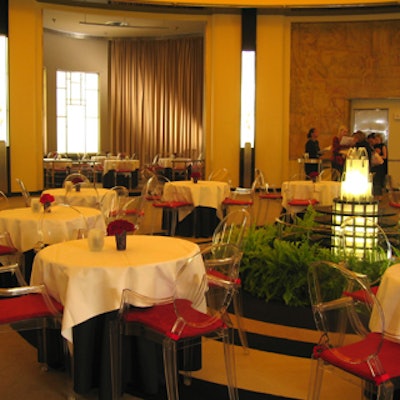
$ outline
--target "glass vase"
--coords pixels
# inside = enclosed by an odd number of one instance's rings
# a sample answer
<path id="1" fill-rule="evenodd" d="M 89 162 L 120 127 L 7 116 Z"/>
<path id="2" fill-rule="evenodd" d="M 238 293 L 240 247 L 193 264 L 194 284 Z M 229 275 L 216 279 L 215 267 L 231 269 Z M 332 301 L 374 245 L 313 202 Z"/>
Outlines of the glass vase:
<path id="1" fill-rule="evenodd" d="M 119 251 L 126 250 L 126 233 L 124 230 L 124 232 L 117 234 L 115 234 L 116 246 L 117 250 Z"/>

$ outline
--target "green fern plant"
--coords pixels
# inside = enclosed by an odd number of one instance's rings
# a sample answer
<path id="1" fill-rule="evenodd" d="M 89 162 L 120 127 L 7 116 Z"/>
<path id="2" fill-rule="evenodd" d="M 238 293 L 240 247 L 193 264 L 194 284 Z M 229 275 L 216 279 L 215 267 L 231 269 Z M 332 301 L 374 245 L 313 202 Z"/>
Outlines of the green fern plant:
<path id="1" fill-rule="evenodd" d="M 307 274 L 310 263 L 321 260 L 339 262 L 340 258 L 328 248 L 321 246 L 320 242 L 314 242 L 310 240 L 310 233 L 315 225 L 315 211 L 311 208 L 305 214 L 303 219 L 296 220 L 294 224 L 289 228 L 291 235 L 284 235 L 291 240 L 284 239 L 277 224 L 264 226 L 259 228 L 251 227 L 243 243 L 243 256 L 240 269 L 243 289 L 256 297 L 263 299 L 267 302 L 272 301 L 284 303 L 291 306 L 304 306 L 309 305 Z M 389 263 L 360 261 L 354 258 L 347 258 L 347 262 L 350 269 L 367 274 L 372 281 L 380 278 Z M 334 282 L 327 280 L 326 285 L 334 286 Z"/>

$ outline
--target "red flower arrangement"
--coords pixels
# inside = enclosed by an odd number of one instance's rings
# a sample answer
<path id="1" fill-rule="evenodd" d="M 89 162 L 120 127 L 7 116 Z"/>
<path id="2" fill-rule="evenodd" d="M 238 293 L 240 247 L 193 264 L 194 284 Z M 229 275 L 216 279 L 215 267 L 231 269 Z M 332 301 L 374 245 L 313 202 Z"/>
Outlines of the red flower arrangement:
<path id="1" fill-rule="evenodd" d="M 83 182 L 83 179 L 80 177 L 75 177 L 72 179 L 72 183 L 75 184 L 73 185 L 78 184 Z"/>
<path id="2" fill-rule="evenodd" d="M 44 209 L 44 211 L 49 212 L 50 212 L 50 209 L 51 203 L 55 201 L 55 200 L 54 196 L 48 193 L 44 193 L 46 194 L 42 194 L 39 200 L 43 205 Z"/>
<path id="3" fill-rule="evenodd" d="M 40 198 L 40 202 L 43 204 L 50 203 L 54 202 L 55 200 L 54 196 L 48 193 L 44 193 L 46 194 L 42 194 Z"/>
<path id="4" fill-rule="evenodd" d="M 108 224 L 107 229 L 107 235 L 110 236 L 118 235 L 124 233 L 129 232 L 133 232 L 135 229 L 135 225 L 130 222 L 126 220 L 120 219 L 116 219 Z"/>
<path id="5" fill-rule="evenodd" d="M 198 171 L 192 171 L 191 174 L 191 178 L 192 178 L 194 183 L 197 183 L 198 180 L 201 179 L 201 173 Z"/>

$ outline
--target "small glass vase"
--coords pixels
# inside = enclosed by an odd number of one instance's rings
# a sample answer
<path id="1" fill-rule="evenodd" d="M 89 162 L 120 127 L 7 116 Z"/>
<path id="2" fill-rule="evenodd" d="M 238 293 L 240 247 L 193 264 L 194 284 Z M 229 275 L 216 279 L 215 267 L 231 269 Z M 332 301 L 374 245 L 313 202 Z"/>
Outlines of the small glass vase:
<path id="1" fill-rule="evenodd" d="M 193 178 L 193 183 L 196 184 L 198 183 L 198 177 L 193 177 L 192 180 Z"/>
<path id="2" fill-rule="evenodd" d="M 115 234 L 116 247 L 118 251 L 126 250 L 126 233 L 124 230 L 124 232 L 117 234 Z"/>
<path id="3" fill-rule="evenodd" d="M 45 203 L 44 202 L 43 207 L 45 213 L 50 213 L 51 211 L 51 203 Z"/>
<path id="4" fill-rule="evenodd" d="M 81 190 L 81 185 L 80 184 L 76 184 L 75 187 L 76 192 L 80 192 Z"/>

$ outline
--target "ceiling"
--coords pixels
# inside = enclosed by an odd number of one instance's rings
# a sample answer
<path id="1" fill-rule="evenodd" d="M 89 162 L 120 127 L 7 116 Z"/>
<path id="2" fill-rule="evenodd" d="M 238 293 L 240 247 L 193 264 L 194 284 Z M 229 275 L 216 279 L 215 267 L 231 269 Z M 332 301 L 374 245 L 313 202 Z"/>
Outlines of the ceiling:
<path id="1" fill-rule="evenodd" d="M 155 37 L 178 36 L 201 34 L 204 28 L 204 22 L 200 21 L 194 21 L 174 20 L 166 19 L 164 15 L 160 15 L 159 19 L 132 18 L 122 14 L 120 16 L 113 13 L 108 16 L 99 14 L 86 14 L 84 13 L 45 9 L 43 15 L 43 26 L 45 30 L 80 38 L 108 38 L 110 39 L 132 37 Z"/>

